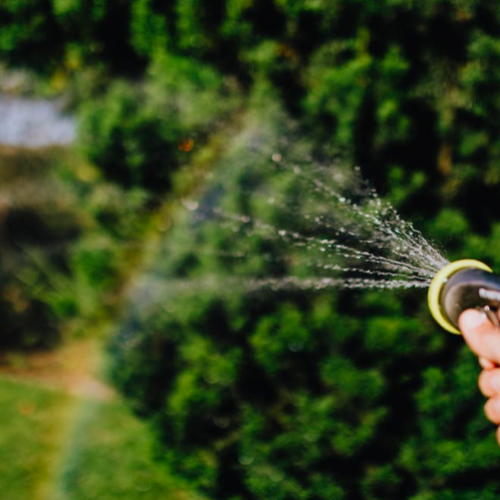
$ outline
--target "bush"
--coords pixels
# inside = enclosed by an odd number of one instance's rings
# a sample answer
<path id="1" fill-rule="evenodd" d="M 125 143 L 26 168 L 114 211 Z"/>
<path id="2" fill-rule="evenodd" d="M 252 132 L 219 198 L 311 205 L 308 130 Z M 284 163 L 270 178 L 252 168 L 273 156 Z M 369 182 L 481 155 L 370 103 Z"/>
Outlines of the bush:
<path id="1" fill-rule="evenodd" d="M 227 94 L 228 90 L 219 75 L 209 68 L 186 60 L 161 55 L 150 68 L 148 79 L 143 85 L 133 85 L 124 81 L 114 83 L 101 101 L 89 101 L 82 108 L 80 141 L 89 159 L 99 167 L 107 178 L 126 188 L 138 187 L 157 194 L 162 193 L 169 189 L 172 173 L 187 161 L 193 149 L 198 148 L 210 132 L 219 127 L 224 115 L 232 106 L 232 101 Z"/>
<path id="2" fill-rule="evenodd" d="M 0 257 L 2 280 L 0 287 L 0 307 L 3 324 L 0 340 L 1 346 L 15 348 L 28 348 L 54 346 L 58 341 L 60 334 L 57 321 L 51 309 L 49 296 L 59 276 L 68 272 L 68 259 L 71 245 L 79 236 L 82 228 L 81 217 L 68 190 L 64 190 L 54 175 L 54 167 L 60 156 L 57 151 L 31 152 L 20 149 L 2 148 L 0 152 L 0 176 L 2 187 L 1 221 L 2 225 L 2 251 Z"/>
<path id="3" fill-rule="evenodd" d="M 162 446 L 157 455 L 204 494 L 217 499 L 392 498 L 473 498 L 474 491 L 491 500 L 498 495 L 496 445 L 481 412 L 481 400 L 474 381 L 478 371 L 473 356 L 453 336 L 446 336 L 433 324 L 425 305 L 425 292 L 316 293 L 287 290 L 274 294 L 265 288 L 252 289 L 250 277 L 280 277 L 294 271 L 294 258 L 279 244 L 279 239 L 251 230 L 256 220 L 274 221 L 276 227 L 308 229 L 301 225 L 302 215 L 321 199 L 298 185 L 287 164 L 307 168 L 311 145 L 287 131 L 285 143 L 280 137 L 289 120 L 267 100 L 256 116 L 246 114 L 244 131 L 234 138 L 218 169 L 215 184 L 201 200 L 195 217 L 181 220 L 154 264 L 132 295 L 128 316 L 110 348 L 114 359 L 113 378 L 137 412 L 151 420 Z M 215 205 L 225 211 L 249 217 L 248 224 L 231 224 L 213 214 Z M 275 153 L 284 154 L 277 167 L 272 159 Z M 437 222 L 434 230 L 443 237 L 445 229 Z M 272 206 L 261 202 L 271 196 L 277 200 Z M 234 277 L 250 284 L 235 287 Z M 462 241 L 456 251 L 466 251 L 468 243 Z M 452 215 L 443 213 L 443 222 Z"/>

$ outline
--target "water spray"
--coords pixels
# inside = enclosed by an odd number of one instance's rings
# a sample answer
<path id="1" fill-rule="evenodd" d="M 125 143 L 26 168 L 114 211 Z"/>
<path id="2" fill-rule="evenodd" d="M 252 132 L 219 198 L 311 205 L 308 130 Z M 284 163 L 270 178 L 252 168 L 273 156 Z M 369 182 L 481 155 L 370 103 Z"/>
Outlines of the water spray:
<path id="1" fill-rule="evenodd" d="M 432 315 L 439 325 L 451 333 L 460 334 L 458 327 L 459 316 L 467 309 L 478 309 L 484 311 L 490 320 L 495 326 L 500 327 L 497 311 L 500 306 L 500 276 L 496 275 L 486 264 L 476 260 L 460 260 L 449 264 L 442 268 L 433 279 L 428 292 L 428 305 Z"/>

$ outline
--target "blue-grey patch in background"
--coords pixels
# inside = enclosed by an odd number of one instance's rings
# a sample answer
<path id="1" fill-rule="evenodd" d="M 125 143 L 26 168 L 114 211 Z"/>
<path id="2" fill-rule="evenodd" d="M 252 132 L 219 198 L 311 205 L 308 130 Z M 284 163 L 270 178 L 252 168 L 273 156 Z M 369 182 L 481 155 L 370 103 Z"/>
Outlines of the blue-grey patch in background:
<path id="1" fill-rule="evenodd" d="M 61 101 L 43 99 L 14 97 L 0 95 L 0 144 L 14 146 L 20 146 L 34 148 L 55 145 L 69 145 L 75 140 L 76 132 L 76 126 L 73 118 L 64 114 Z"/>

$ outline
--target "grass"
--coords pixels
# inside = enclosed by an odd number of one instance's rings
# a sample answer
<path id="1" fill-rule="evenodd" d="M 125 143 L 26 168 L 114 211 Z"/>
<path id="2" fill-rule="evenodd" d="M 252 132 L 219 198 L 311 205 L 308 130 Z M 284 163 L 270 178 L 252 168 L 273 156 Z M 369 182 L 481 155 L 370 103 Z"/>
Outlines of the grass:
<path id="1" fill-rule="evenodd" d="M 53 466 L 65 437 L 66 424 L 74 408 L 74 402 L 70 396 L 15 381 L 0 379 L 0 420 L 1 424 L 0 439 L 0 499 L 5 500 L 46 500 L 52 479 Z"/>
<path id="2" fill-rule="evenodd" d="M 153 439 L 146 426 L 132 415 L 121 399 L 115 398 L 105 401 L 77 398 L 27 382 L 14 381 L 0 377 L 0 401 L 2 430 L 0 434 L 0 499 L 5 500 L 111 500 L 119 499 L 134 500 L 195 500 L 195 496 L 152 460 Z"/>
<path id="3" fill-rule="evenodd" d="M 72 438 L 63 458 L 61 472 L 52 499 L 57 500 L 116 500 L 120 499 L 135 500 L 150 500 L 169 499 L 176 500 L 193 498 L 180 487 L 173 478 L 151 460 L 153 441 L 145 425 L 134 418 L 120 399 L 110 402 L 95 401 L 86 403 L 74 428 Z"/>

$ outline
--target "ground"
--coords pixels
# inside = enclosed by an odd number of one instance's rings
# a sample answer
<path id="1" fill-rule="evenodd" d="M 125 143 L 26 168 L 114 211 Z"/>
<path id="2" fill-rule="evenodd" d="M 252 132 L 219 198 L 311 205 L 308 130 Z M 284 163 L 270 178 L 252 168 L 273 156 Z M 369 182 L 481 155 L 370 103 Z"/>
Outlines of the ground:
<path id="1" fill-rule="evenodd" d="M 100 345 L 94 340 L 76 340 L 57 350 L 30 354 L 16 354 L 2 355 L 0 367 L 0 407 L 2 427 L 0 434 L 0 499 L 5 500 L 111 500 L 120 498 L 130 500 L 195 500 L 194 496 L 153 461 L 153 440 L 147 427 L 133 416 L 120 398 L 98 375 L 102 361 Z"/>

